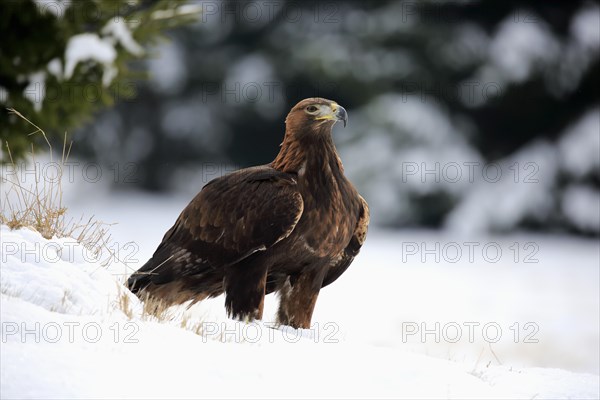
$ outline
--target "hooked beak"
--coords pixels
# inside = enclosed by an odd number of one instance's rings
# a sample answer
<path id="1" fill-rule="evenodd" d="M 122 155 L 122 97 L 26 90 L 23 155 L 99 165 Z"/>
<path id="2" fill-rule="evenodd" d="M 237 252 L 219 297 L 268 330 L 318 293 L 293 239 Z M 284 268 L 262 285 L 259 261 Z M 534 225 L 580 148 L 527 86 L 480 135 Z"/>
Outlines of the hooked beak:
<path id="1" fill-rule="evenodd" d="M 317 117 L 314 119 L 319 120 L 333 121 L 335 122 L 339 121 L 343 121 L 345 127 L 348 120 L 348 116 L 346 111 L 343 107 L 333 101 L 330 105 L 330 110 L 331 112 Z"/>
<path id="2" fill-rule="evenodd" d="M 337 110 L 335 112 L 335 116 L 336 120 L 340 121 L 344 121 L 343 122 L 344 127 L 346 127 L 348 119 L 348 116 L 346 111 L 343 107 L 338 105 L 337 108 Z"/>

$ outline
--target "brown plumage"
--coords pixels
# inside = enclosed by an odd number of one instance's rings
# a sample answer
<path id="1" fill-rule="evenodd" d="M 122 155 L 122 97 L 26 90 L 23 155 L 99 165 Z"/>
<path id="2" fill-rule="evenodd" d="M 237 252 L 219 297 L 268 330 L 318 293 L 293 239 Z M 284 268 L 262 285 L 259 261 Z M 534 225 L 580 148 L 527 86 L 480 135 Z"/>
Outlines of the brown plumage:
<path id="1" fill-rule="evenodd" d="M 299 328 L 308 328 L 320 289 L 336 280 L 350 265 L 365 240 L 369 221 L 368 205 L 343 174 L 343 167 L 332 140 L 331 131 L 336 121 L 348 121 L 345 109 L 332 101 L 320 98 L 309 98 L 298 103 L 287 116 L 285 137 L 278 155 L 272 163 L 240 170 L 210 181 L 183 211 L 173 226 L 166 234 L 151 259 L 128 279 L 128 287 L 139 296 L 147 295 L 164 300 L 168 304 L 180 304 L 190 300 L 194 302 L 226 292 L 225 306 L 229 316 L 243 320 L 262 319 L 264 295 L 277 291 L 280 295 L 280 304 L 277 316 L 279 323 Z"/>

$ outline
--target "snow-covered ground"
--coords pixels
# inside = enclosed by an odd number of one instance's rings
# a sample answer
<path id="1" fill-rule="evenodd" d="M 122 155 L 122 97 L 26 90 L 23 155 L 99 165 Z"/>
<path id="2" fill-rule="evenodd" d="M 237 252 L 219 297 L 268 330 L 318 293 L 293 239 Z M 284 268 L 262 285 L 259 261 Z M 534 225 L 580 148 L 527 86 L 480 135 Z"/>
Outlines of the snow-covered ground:
<path id="1" fill-rule="evenodd" d="M 600 397 L 599 358 L 599 280 L 600 248 L 597 241 L 566 237 L 515 235 L 500 237 L 458 237 L 442 232 L 412 231 L 390 232 L 373 229 L 358 259 L 340 279 L 322 291 L 313 317 L 314 328 L 300 333 L 290 329 L 273 329 L 270 323 L 278 302 L 268 295 L 264 323 L 241 324 L 226 320 L 221 297 L 188 309 L 174 309 L 172 322 L 154 322 L 141 315 L 141 306 L 135 297 L 129 296 L 131 316 L 126 316 L 118 302 L 128 293 L 120 284 L 126 275 L 144 263 L 191 196 L 154 197 L 133 192 L 112 193 L 96 183 L 92 194 L 89 187 L 65 188 L 65 199 L 73 216 L 94 214 L 100 220 L 119 223 L 111 228 L 113 242 L 122 247 L 118 257 L 128 265 L 116 261 L 105 269 L 79 246 L 66 239 L 48 241 L 28 230 L 11 231 L 2 226 L 1 313 L 1 398 L 228 397 L 557 398 L 596 398 Z M 191 329 L 181 329 L 182 317 Z"/>

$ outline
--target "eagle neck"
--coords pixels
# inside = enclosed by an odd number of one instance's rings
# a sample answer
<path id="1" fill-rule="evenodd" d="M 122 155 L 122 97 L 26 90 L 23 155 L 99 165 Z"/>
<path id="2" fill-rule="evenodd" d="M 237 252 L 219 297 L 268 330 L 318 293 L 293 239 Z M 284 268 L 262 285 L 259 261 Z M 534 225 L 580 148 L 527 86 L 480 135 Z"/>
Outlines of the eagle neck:
<path id="1" fill-rule="evenodd" d="M 305 161 L 306 155 L 302 143 L 292 134 L 286 132 L 284 139 L 279 152 L 272 164 L 274 168 L 287 173 L 298 173 Z"/>
<path id="2" fill-rule="evenodd" d="M 273 167 L 284 172 L 300 174 L 307 171 L 312 175 L 326 172 L 335 176 L 343 174 L 343 167 L 332 138 L 331 131 L 306 135 L 300 137 L 286 132 L 285 138 L 281 146 L 280 152 L 272 163 Z"/>

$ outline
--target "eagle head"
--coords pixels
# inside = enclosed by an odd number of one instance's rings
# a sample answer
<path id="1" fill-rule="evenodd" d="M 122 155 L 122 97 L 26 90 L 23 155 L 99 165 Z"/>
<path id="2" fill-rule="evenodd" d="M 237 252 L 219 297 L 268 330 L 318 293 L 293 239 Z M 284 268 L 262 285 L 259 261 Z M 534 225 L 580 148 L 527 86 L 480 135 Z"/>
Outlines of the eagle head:
<path id="1" fill-rule="evenodd" d="M 294 106 L 289 113 L 286 119 L 286 127 L 288 131 L 295 132 L 307 132 L 322 131 L 324 128 L 328 133 L 337 121 L 343 121 L 344 127 L 347 125 L 348 117 L 346 110 L 334 101 L 322 98 L 308 98 L 301 101 Z"/>

